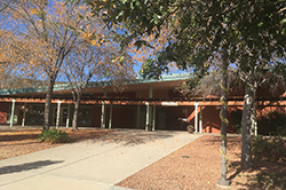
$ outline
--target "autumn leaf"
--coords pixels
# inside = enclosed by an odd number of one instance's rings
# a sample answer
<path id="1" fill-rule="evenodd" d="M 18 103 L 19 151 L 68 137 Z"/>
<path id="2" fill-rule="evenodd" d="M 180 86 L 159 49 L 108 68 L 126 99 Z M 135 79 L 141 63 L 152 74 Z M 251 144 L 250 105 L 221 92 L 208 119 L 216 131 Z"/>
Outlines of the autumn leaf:
<path id="1" fill-rule="evenodd" d="M 35 15 L 39 14 L 38 13 L 38 10 L 36 8 L 32 8 L 34 9 L 30 9 L 32 10 L 30 11 L 32 16 Z"/>
<path id="2" fill-rule="evenodd" d="M 97 45 L 96 40 L 92 40 L 91 39 L 90 44 L 94 46 Z"/>

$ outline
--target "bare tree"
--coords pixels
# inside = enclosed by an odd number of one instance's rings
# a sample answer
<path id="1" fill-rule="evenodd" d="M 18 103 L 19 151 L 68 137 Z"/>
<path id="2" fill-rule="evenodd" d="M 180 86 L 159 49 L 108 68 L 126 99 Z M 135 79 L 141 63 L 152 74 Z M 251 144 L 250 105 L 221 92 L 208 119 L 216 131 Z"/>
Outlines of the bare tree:
<path id="1" fill-rule="evenodd" d="M 111 51 L 100 47 L 94 46 L 88 43 L 84 47 L 73 50 L 71 55 L 67 58 L 63 66 L 63 71 L 70 85 L 74 104 L 74 110 L 73 115 L 72 128 L 75 132 L 77 129 L 77 121 L 79 108 L 81 97 L 85 90 L 89 82 L 93 78 L 104 78 L 103 71 L 102 73 L 104 64 L 108 64 L 111 60 Z"/>
<path id="2" fill-rule="evenodd" d="M 9 43 L 10 61 L 21 64 L 21 66 L 17 69 L 22 72 L 35 74 L 42 79 L 48 79 L 48 88 L 45 105 L 43 129 L 49 128 L 51 100 L 52 96 L 53 88 L 63 64 L 68 55 L 70 55 L 73 49 L 81 45 L 82 38 L 88 38 L 91 36 L 83 35 L 84 33 L 80 32 L 80 27 L 89 25 L 82 17 L 87 9 L 85 6 L 72 4 L 66 5 L 60 0 L 32 0 L 28 1 L 20 0 L 17 3 L 11 2 L 6 10 L 8 14 L 6 26 L 6 30 L 13 33 L 16 38 L 6 43 Z"/>

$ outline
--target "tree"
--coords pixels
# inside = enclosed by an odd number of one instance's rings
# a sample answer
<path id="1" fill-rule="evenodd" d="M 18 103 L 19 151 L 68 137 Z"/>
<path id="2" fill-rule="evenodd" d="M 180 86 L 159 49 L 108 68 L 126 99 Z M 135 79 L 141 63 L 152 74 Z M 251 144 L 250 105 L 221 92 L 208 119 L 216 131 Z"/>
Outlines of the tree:
<path id="1" fill-rule="evenodd" d="M 43 79 L 48 79 L 48 88 L 45 105 L 43 129 L 49 128 L 51 100 L 54 85 L 67 56 L 72 53 L 72 49 L 82 44 L 79 43 L 82 39 L 79 31 L 81 26 L 85 26 L 89 24 L 82 17 L 81 13 L 86 10 L 85 6 L 76 4 L 70 4 L 69 6 L 65 6 L 63 1 L 51 0 L 35 0 L 27 1 L 23 0 L 16 3 L 11 2 L 6 10 L 8 14 L 6 26 L 8 31 L 12 32 L 15 37 L 15 40 L 6 43 L 10 43 L 10 59 L 19 64 L 17 68 L 23 72 L 38 74 Z"/>
<path id="2" fill-rule="evenodd" d="M 158 62 L 148 62 L 154 64 L 174 61 L 179 68 L 186 69 L 187 67 L 194 68 L 194 71 L 198 71 L 202 73 L 206 72 L 210 66 L 215 55 L 221 55 L 223 62 L 220 66 L 223 73 L 223 79 L 221 84 L 222 90 L 222 102 L 223 104 L 221 113 L 222 123 L 222 146 L 221 150 L 222 154 L 222 181 L 226 181 L 226 127 L 228 123 L 226 119 L 227 109 L 227 91 L 228 87 L 227 80 L 228 76 L 227 72 L 231 57 L 229 53 L 233 37 L 230 34 L 229 26 L 223 24 L 225 11 L 229 6 L 227 3 L 222 3 L 218 1 L 211 3 L 200 1 L 192 2 L 194 1 L 145 1 L 141 0 L 135 1 L 98 1 L 93 0 L 87 1 L 92 8 L 95 14 L 103 14 L 108 24 L 121 24 L 125 26 L 134 37 L 145 35 L 153 35 L 157 38 L 161 35 L 161 28 L 165 27 L 172 32 L 173 38 L 168 40 L 168 44 L 165 51 L 163 59 L 158 58 Z M 219 12 L 214 12 L 213 7 Z M 211 15 L 216 15 L 211 20 Z M 204 63 L 208 61 L 209 65 Z M 143 44 L 138 42 L 138 45 Z"/>
<path id="3" fill-rule="evenodd" d="M 17 3 L 18 0 L 7 0 L 5 1 L 1 1 L 0 4 L 0 13 L 6 11 L 4 10 L 8 8 L 10 3 Z"/>
<path id="4" fill-rule="evenodd" d="M 241 124 L 242 128 L 242 142 L 241 165 L 242 168 L 248 168 L 252 166 L 251 136 L 255 123 L 255 114 L 256 110 L 255 105 L 255 96 L 257 88 L 266 81 L 273 80 L 285 72 L 285 63 L 284 59 L 286 46 L 283 42 L 286 38 L 284 34 L 285 30 L 285 21 L 283 20 L 285 13 L 278 12 L 285 7 L 286 3 L 282 1 L 272 1 L 269 0 L 265 1 L 245 1 L 235 2 L 237 11 L 236 18 L 232 22 L 236 23 L 240 38 L 237 45 L 237 55 L 236 53 L 238 72 L 238 76 L 244 81 L 245 87 L 244 107 Z"/>
<path id="5" fill-rule="evenodd" d="M 227 110 L 228 78 L 228 69 L 231 64 L 237 64 L 237 67 L 246 72 L 250 71 L 249 68 L 254 68 L 252 63 L 259 64 L 263 62 L 268 63 L 273 61 L 273 54 L 280 58 L 285 49 L 285 45 L 281 44 L 284 40 L 285 25 L 282 10 L 285 6 L 285 1 L 239 1 L 220 0 L 216 1 L 177 1 L 173 0 L 161 1 L 152 1 L 134 0 L 130 1 L 122 0 L 101 1 L 93 0 L 86 1 L 92 8 L 94 14 L 102 14 L 108 25 L 117 24 L 122 24 L 127 28 L 134 37 L 145 35 L 151 35 L 160 36 L 162 26 L 168 28 L 174 36 L 174 40 L 168 41 L 167 47 L 163 52 L 161 58 L 155 61 L 149 61 L 149 64 L 157 65 L 169 61 L 173 61 L 184 70 L 188 67 L 193 68 L 193 72 L 199 72 L 203 74 L 214 66 L 213 61 L 217 55 L 223 61 L 218 65 L 222 72 L 222 80 L 221 84 L 222 92 L 222 111 L 220 115 L 222 122 L 222 128 L 221 132 L 222 136 L 222 177 L 221 184 L 228 184 L 226 177 L 226 127 L 229 123 L 226 119 Z M 251 112 L 245 111 L 245 117 L 246 121 L 244 126 L 251 124 L 250 117 Z M 249 135 L 243 135 L 242 141 L 245 142 L 248 148 L 250 147 Z M 256 56 L 252 57 L 252 50 L 257 52 Z M 251 106 L 245 105 L 245 110 L 249 110 Z M 275 40 L 280 42 L 275 45 L 271 45 Z M 249 92 L 254 90 L 247 90 L 247 97 L 249 97 Z M 270 6 L 270 13 L 267 13 L 268 7 Z M 269 26 L 268 32 L 264 33 Z M 246 161 L 242 158 L 242 163 Z"/>
<path id="6" fill-rule="evenodd" d="M 103 63 L 97 63 L 97 57 L 98 55 L 94 47 L 93 48 L 90 44 L 86 44 L 86 45 L 87 46 L 77 50 L 73 50 L 72 55 L 68 57 L 67 58 L 65 63 L 63 66 L 63 71 L 70 85 L 74 104 L 74 109 L 72 125 L 72 129 L 73 131 L 77 131 L 77 121 L 79 107 L 81 96 L 86 88 L 90 80 L 96 72 L 97 74 L 100 69 L 100 65 Z"/>
<path id="7" fill-rule="evenodd" d="M 72 130 L 77 131 L 77 121 L 81 97 L 83 94 L 90 80 L 100 80 L 107 79 L 116 72 L 116 73 L 121 72 L 121 67 L 110 68 L 115 65 L 120 65 L 119 62 L 112 61 L 113 56 L 115 55 L 118 50 L 114 44 L 110 43 L 104 43 L 100 45 L 93 45 L 88 42 L 81 42 L 85 44 L 79 47 L 81 48 L 73 49 L 71 54 L 67 58 L 63 66 L 63 72 L 68 81 L 70 85 L 74 104 L 74 109 L 72 125 Z M 99 27 L 96 27 L 96 33 L 102 33 L 104 32 L 103 28 L 99 30 Z M 125 77 L 129 77 L 126 74 Z"/>

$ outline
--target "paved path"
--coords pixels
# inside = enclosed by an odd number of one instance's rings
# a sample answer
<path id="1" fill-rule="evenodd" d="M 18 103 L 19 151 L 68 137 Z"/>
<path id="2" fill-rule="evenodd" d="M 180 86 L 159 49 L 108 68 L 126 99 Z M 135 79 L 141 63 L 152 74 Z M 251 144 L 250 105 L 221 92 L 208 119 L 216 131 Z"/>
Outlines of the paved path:
<path id="1" fill-rule="evenodd" d="M 201 136 L 199 135 L 191 135 L 186 132 L 173 132 L 165 131 L 147 132 L 127 130 L 116 133 L 124 133 L 127 135 L 133 134 L 141 138 L 140 142 L 129 143 L 119 142 L 101 142 L 91 140 L 72 144 L 68 144 L 54 148 L 40 151 L 27 155 L 0 161 L 0 190 L 49 190 L 53 189 L 62 190 L 76 190 L 80 189 L 87 190 L 91 189 L 94 190 L 123 190 L 126 188 L 115 187 L 114 185 L 131 175 L 187 144 Z M 152 138 L 149 138 L 151 134 Z"/>

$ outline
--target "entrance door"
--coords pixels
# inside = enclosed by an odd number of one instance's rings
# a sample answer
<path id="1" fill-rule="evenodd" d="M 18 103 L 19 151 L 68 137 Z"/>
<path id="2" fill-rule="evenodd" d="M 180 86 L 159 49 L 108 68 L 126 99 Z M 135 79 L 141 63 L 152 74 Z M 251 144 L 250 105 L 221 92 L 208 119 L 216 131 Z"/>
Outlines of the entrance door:
<path id="1" fill-rule="evenodd" d="M 62 126 L 66 126 L 67 122 L 71 123 L 70 122 L 70 110 L 69 106 L 64 104 L 65 105 L 61 105 L 59 125 Z M 54 107 L 53 121 L 53 125 L 56 125 L 57 113 L 57 106 Z"/>
<path id="2" fill-rule="evenodd" d="M 70 111 L 67 105 L 63 106 L 65 107 L 61 107 L 60 120 L 60 125 L 66 125 L 69 120 Z"/>

